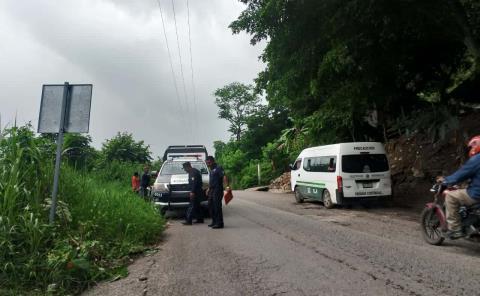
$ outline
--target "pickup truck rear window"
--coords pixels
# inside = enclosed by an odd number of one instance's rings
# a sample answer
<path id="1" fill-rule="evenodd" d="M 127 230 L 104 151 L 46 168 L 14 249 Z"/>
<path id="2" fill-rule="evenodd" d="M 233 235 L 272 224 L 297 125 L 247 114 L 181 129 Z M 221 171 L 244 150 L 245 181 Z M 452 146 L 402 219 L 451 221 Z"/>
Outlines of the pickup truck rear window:
<path id="1" fill-rule="evenodd" d="M 385 172 L 389 170 L 388 160 L 385 154 L 359 154 L 355 155 L 342 155 L 342 171 L 346 173 L 366 173 Z"/>

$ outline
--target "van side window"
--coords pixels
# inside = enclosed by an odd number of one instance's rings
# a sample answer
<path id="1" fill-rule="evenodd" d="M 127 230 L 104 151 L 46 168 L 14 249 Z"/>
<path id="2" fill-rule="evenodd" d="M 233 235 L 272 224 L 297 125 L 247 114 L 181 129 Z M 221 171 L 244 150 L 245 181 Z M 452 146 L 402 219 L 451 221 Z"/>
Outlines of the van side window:
<path id="1" fill-rule="evenodd" d="M 336 170 L 336 157 L 331 157 L 330 156 L 328 165 L 327 170 L 329 172 L 335 172 Z"/>
<path id="2" fill-rule="evenodd" d="M 305 171 L 309 171 L 311 170 L 311 166 L 312 158 L 305 158 L 303 164 L 303 168 Z"/>
<path id="3" fill-rule="evenodd" d="M 304 168 L 306 171 L 317 172 L 335 172 L 336 170 L 336 156 L 321 156 L 323 157 L 318 157 L 306 158 L 304 162 Z"/>

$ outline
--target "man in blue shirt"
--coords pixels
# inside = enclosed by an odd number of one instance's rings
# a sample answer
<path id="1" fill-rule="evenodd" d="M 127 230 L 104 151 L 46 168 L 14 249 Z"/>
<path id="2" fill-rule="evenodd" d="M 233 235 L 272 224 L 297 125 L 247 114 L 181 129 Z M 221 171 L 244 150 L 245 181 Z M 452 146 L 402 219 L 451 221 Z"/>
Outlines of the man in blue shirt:
<path id="1" fill-rule="evenodd" d="M 465 181 L 470 180 L 468 188 L 449 191 L 446 192 L 445 202 L 446 208 L 446 215 L 448 226 L 448 236 L 452 239 L 456 239 L 464 236 L 465 235 L 462 229 L 461 220 L 459 213 L 459 208 L 462 206 L 469 206 L 480 202 L 480 136 L 476 136 L 469 141 L 468 146 L 470 149 L 469 153 L 470 159 L 457 171 L 453 174 L 444 178 L 439 176 L 438 181 L 447 186 L 451 186 Z"/>
<path id="2" fill-rule="evenodd" d="M 228 180 L 224 172 L 223 168 L 217 165 L 213 156 L 207 156 L 206 163 L 210 170 L 209 177 L 209 184 L 208 195 L 209 207 L 211 208 L 212 222 L 209 226 L 213 229 L 219 229 L 224 227 L 223 214 L 222 207 L 222 203 L 224 191 L 224 184 L 227 185 L 227 190 L 231 190 L 228 186 Z"/>

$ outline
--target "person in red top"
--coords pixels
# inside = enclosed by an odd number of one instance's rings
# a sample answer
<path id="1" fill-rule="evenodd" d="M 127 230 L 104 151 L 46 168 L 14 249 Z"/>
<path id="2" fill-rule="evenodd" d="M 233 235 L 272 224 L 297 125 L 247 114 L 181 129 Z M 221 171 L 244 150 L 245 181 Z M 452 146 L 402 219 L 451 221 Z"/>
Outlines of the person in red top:
<path id="1" fill-rule="evenodd" d="M 140 189 L 140 180 L 138 172 L 135 172 L 133 176 L 132 177 L 131 181 L 132 187 L 133 192 L 138 193 Z"/>

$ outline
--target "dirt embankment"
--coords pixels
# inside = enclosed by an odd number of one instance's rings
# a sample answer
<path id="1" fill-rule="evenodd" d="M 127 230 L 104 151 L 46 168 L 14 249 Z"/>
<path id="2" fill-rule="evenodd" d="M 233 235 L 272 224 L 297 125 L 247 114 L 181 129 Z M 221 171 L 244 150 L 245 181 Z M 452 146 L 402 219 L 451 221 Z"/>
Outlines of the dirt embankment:
<path id="1" fill-rule="evenodd" d="M 400 206 L 417 207 L 421 206 L 427 201 L 431 199 L 429 190 L 435 177 L 441 175 L 447 175 L 453 173 L 466 159 L 466 155 L 465 144 L 471 136 L 480 134 L 480 126 L 479 113 L 477 112 L 460 117 L 459 128 L 446 133 L 443 139 L 434 138 L 433 136 L 422 131 L 416 131 L 408 136 L 404 135 L 389 141 L 385 145 L 389 159 L 392 175 L 394 198 L 395 203 Z M 282 175 L 271 183 L 270 188 L 273 191 L 281 191 L 286 192 L 290 191 L 290 173 L 288 172 Z"/>
<path id="2" fill-rule="evenodd" d="M 392 175 L 394 194 L 396 203 L 413 206 L 424 203 L 432 198 L 428 191 L 435 177 L 441 175 L 448 175 L 452 173 L 462 165 L 467 159 L 466 149 L 465 144 L 471 136 L 480 134 L 480 128 L 479 113 L 471 113 L 460 118 L 458 129 L 448 131 L 443 139 L 433 138 L 431 135 L 421 131 L 417 131 L 408 136 L 402 136 L 396 139 L 390 140 L 386 145 L 386 149 L 388 154 Z"/>

